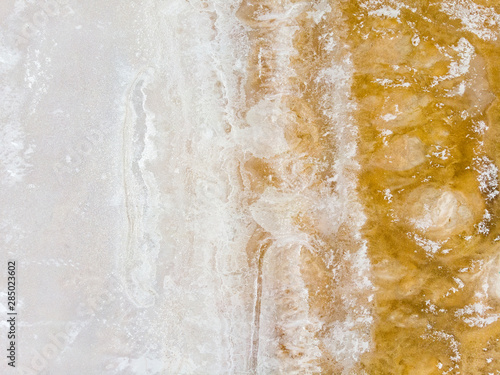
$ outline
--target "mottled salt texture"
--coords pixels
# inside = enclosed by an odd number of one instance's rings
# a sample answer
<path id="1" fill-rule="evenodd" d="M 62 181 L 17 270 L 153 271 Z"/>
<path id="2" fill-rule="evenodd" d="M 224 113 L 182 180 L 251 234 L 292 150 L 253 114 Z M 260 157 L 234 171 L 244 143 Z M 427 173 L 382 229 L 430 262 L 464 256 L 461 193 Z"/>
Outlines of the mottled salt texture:
<path id="1" fill-rule="evenodd" d="M 474 160 L 474 169 L 478 172 L 479 189 L 488 197 L 486 198 L 490 200 L 494 198 L 499 194 L 498 187 L 498 168 L 486 155 L 481 157 L 476 157 Z"/>
<path id="2" fill-rule="evenodd" d="M 0 158 L 1 162 L 0 171 L 0 180 L 2 185 L 12 186 L 23 181 L 23 178 L 29 170 L 31 166 L 29 161 L 34 151 L 35 146 L 26 139 L 25 127 L 21 113 L 22 107 L 25 101 L 25 95 L 21 87 L 16 84 L 15 74 L 21 63 L 20 54 L 16 49 L 4 44 L 0 46 L 0 74 L 2 85 L 0 89 L 0 107 L 2 127 L 0 131 Z M 2 35 L 3 39 L 7 38 L 7 35 Z"/>

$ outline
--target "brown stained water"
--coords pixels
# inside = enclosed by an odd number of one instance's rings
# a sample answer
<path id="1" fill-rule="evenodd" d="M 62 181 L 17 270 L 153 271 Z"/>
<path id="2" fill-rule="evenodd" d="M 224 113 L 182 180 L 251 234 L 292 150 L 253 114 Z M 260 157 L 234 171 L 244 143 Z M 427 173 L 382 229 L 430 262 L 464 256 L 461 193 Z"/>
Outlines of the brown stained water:
<path id="1" fill-rule="evenodd" d="M 317 20 L 313 16 L 320 3 L 265 1 L 243 3 L 237 15 L 251 28 L 250 74 L 246 88 L 249 108 L 264 98 L 271 98 L 277 114 L 275 119 L 283 128 L 290 150 L 284 155 L 249 159 L 241 169 L 248 177 L 252 200 L 257 200 L 269 189 L 301 197 L 293 213 L 294 224 L 309 238 L 308 247 L 301 246 L 298 260 L 301 278 L 308 292 L 307 306 L 299 306 L 299 292 L 290 281 L 277 282 L 277 327 L 279 340 L 275 355 L 290 366 L 275 371 L 334 374 L 338 373 L 397 374 L 476 374 L 499 373 L 500 339 L 500 277 L 497 176 L 500 108 L 497 97 L 500 86 L 500 48 L 498 40 L 484 40 L 463 28 L 461 21 L 442 12 L 441 2 L 347 1 L 326 3 L 330 10 Z M 356 290 L 357 281 L 346 287 L 352 275 L 348 259 L 361 245 L 351 220 L 342 220 L 334 231 L 316 204 L 318 197 L 339 198 L 339 182 L 329 178 L 343 149 L 339 143 L 357 140 L 357 164 L 345 166 L 342 173 L 358 178 L 354 191 L 366 218 L 360 234 L 366 239 L 374 293 L 373 302 L 369 297 L 371 286 Z M 369 347 L 356 349 L 361 356 L 352 363 L 327 346 L 336 334 L 345 345 L 352 337 L 344 336 L 334 327 L 350 313 L 357 317 L 351 327 L 358 332 L 360 340 L 368 339 Z M 297 331 L 287 323 L 302 313 L 322 323 L 307 325 L 308 338 L 295 343 Z M 352 74 L 343 98 L 330 93 L 339 75 Z M 333 78 L 327 75 L 333 61 L 352 63 L 352 72 L 342 72 L 342 64 L 333 65 Z M 349 114 L 341 118 L 332 118 L 327 111 L 343 106 Z M 277 279 L 285 280 L 293 271 L 283 266 Z M 396 17 L 383 13 L 383 6 L 398 10 Z M 485 1 L 482 6 L 500 8 L 497 3 Z M 259 252 L 262 244 L 256 240 L 253 251 Z M 360 311 L 364 308 L 371 310 L 371 316 Z"/>
<path id="2" fill-rule="evenodd" d="M 347 1 L 342 8 L 350 31 L 346 40 L 350 47 L 355 68 L 353 93 L 358 105 L 355 114 L 360 133 L 359 158 L 362 169 L 358 186 L 368 219 L 362 231 L 369 242 L 369 257 L 373 263 L 375 292 L 373 350 L 362 361 L 369 374 L 477 374 L 498 373 L 500 348 L 500 307 L 497 290 L 499 277 L 498 206 L 496 195 L 496 171 L 491 163 L 498 165 L 499 157 L 498 140 L 498 94 L 500 87 L 499 64 L 500 50 L 498 41 L 485 41 L 461 29 L 461 25 L 439 11 L 440 2 L 414 1 L 405 3 L 398 18 L 372 16 L 356 1 Z M 492 167 L 490 186 L 480 174 Z M 411 138 L 414 145 L 407 145 Z M 491 6 L 495 2 L 483 2 Z"/>

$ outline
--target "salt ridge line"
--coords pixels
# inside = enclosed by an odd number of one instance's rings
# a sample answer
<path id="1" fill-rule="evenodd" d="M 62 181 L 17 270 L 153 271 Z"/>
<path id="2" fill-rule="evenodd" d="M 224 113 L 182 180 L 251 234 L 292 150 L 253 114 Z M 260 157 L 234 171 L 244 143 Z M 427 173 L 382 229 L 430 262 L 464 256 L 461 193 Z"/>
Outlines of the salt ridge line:
<path id="1" fill-rule="evenodd" d="M 336 197 L 332 197 L 340 202 L 340 215 L 338 227 L 347 226 L 350 245 L 348 250 L 342 248 L 340 243 L 334 244 L 338 253 L 342 255 L 341 259 L 344 268 L 338 270 L 341 275 L 342 283 L 339 287 L 344 310 L 346 317 L 335 322 L 328 340 L 325 344 L 333 357 L 342 365 L 342 374 L 349 374 L 355 371 L 361 373 L 360 362 L 362 355 L 372 349 L 371 330 L 373 322 L 371 303 L 373 296 L 373 286 L 370 280 L 371 263 L 367 253 L 367 244 L 361 233 L 366 217 L 357 193 L 358 177 L 360 166 L 356 159 L 357 154 L 358 130 L 352 114 L 356 109 L 356 104 L 351 98 L 351 89 L 354 70 L 348 46 L 345 42 L 346 27 L 342 22 L 343 17 L 340 9 L 335 8 L 327 17 L 329 31 L 334 29 L 338 34 L 326 33 L 322 39 L 329 40 L 324 47 L 326 54 L 333 63 L 321 69 L 314 81 L 314 90 L 324 93 L 319 102 L 321 111 L 327 119 L 327 123 L 332 134 L 330 138 L 334 148 L 333 157 L 333 165 Z"/>
<path id="2" fill-rule="evenodd" d="M 253 366 L 257 373 L 277 372 L 295 374 L 316 372 L 320 370 L 315 361 L 321 354 L 315 332 L 319 327 L 310 315 L 306 288 L 302 279 L 300 269 L 300 255 L 303 245 L 307 243 L 307 237 L 293 226 L 292 217 L 299 206 L 293 204 L 294 199 L 298 198 L 294 193 L 288 194 L 267 186 L 262 192 L 258 192 L 257 200 L 249 206 L 255 222 L 269 234 L 271 244 L 262 255 L 263 259 L 260 263 L 259 275 L 262 275 L 262 284 L 258 286 L 260 294 L 255 302 L 260 316 L 254 320 L 258 325 L 254 329 L 258 338 L 254 345 L 256 352 Z M 239 14 L 251 28 L 250 35 L 257 67 L 249 78 L 247 103 L 251 103 L 246 116 L 248 127 L 241 130 L 247 134 L 240 138 L 243 147 L 265 163 L 269 159 L 286 159 L 290 150 L 284 135 L 287 120 L 286 95 L 293 95 L 289 81 L 295 74 L 289 60 L 296 52 L 293 46 L 293 40 L 297 27 L 294 20 L 304 6 L 300 4 L 266 2 L 267 13 Z M 281 179 L 286 171 L 275 169 L 277 179 Z M 265 138 L 266 134 L 274 136 Z"/>
<path id="3" fill-rule="evenodd" d="M 123 177 L 125 206 L 128 225 L 124 258 L 124 266 L 125 283 L 130 297 L 139 308 L 150 307 L 154 305 L 157 294 L 154 280 L 156 276 L 154 263 L 158 256 L 159 246 L 159 236 L 157 232 L 157 213 L 150 212 L 158 208 L 158 188 L 153 174 L 144 165 L 155 157 L 154 147 L 151 143 L 155 132 L 151 116 L 145 107 L 146 97 L 144 89 L 154 72 L 141 71 L 136 77 L 127 97 L 127 110 L 123 130 Z"/>

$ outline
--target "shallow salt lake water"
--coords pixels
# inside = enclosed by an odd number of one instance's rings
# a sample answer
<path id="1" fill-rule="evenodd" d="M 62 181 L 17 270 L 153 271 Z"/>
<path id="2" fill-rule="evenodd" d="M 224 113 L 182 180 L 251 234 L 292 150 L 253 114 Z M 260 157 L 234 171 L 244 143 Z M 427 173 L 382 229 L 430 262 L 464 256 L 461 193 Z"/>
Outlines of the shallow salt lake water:
<path id="1" fill-rule="evenodd" d="M 500 232 L 498 222 L 499 103 L 500 3 L 484 0 L 395 1 L 391 0 L 294 1 L 148 0 L 138 2 L 57 0 L 41 2 L 8 0 L 0 5 L 1 116 L 0 139 L 0 236 L 2 259 L 17 261 L 17 312 L 16 369 L 5 358 L 0 365 L 5 374 L 200 374 L 500 374 Z M 7 277 L 1 279 L 2 310 L 1 341 L 7 349 Z"/>

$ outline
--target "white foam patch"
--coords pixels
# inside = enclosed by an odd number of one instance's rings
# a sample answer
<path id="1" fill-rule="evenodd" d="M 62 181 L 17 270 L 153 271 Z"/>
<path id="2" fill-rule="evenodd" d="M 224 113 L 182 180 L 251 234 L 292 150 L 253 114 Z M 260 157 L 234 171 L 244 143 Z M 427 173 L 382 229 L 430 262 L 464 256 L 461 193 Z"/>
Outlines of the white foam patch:
<path id="1" fill-rule="evenodd" d="M 400 10 L 388 6 L 384 6 L 375 10 L 371 10 L 367 13 L 371 16 L 383 17 L 394 18 L 398 18 L 400 15 Z"/>
<path id="2" fill-rule="evenodd" d="M 441 249 L 443 244 L 446 241 L 433 241 L 429 239 L 422 237 L 415 233 L 413 237 L 416 243 L 426 252 L 428 256 L 433 256 Z"/>
<path id="3" fill-rule="evenodd" d="M 284 135 L 284 128 L 281 122 L 286 113 L 279 101 L 275 101 L 263 99 L 247 112 L 246 119 L 249 126 L 241 129 L 234 129 L 234 135 L 235 139 L 243 150 L 252 153 L 255 157 L 268 158 L 287 151 L 289 147 Z"/>
<path id="4" fill-rule="evenodd" d="M 456 46 L 450 47 L 458 54 L 458 61 L 452 60 L 449 66 L 448 73 L 442 76 L 435 77 L 431 86 L 432 87 L 443 81 L 448 80 L 454 79 L 463 76 L 468 73 L 470 68 L 471 62 L 475 54 L 475 49 L 471 43 L 465 38 L 460 38 Z M 460 92 L 461 88 L 460 85 L 456 92 L 451 94 L 456 94 L 454 95 L 463 94 L 466 88 L 462 86 L 463 92 Z M 441 49 L 443 53 L 443 48 L 441 48 Z"/>
<path id="5" fill-rule="evenodd" d="M 325 14 L 331 12 L 332 10 L 331 6 L 330 6 L 326 0 L 322 0 L 322 1 L 313 5 L 313 11 L 307 12 L 308 17 L 312 19 L 317 24 L 322 20 Z"/>
<path id="6" fill-rule="evenodd" d="M 455 316 L 462 319 L 465 323 L 471 327 L 479 327 L 483 328 L 495 322 L 500 318 L 500 314 L 488 314 L 488 311 L 493 309 L 492 307 L 479 302 L 472 304 L 468 305 L 461 309 L 459 309 L 455 312 Z"/>
<path id="7" fill-rule="evenodd" d="M 479 188 L 483 194 L 485 194 L 488 200 L 492 200 L 499 194 L 498 187 L 498 168 L 493 162 L 493 161 L 486 156 L 474 158 L 474 169 L 478 174 Z"/>
<path id="8" fill-rule="evenodd" d="M 487 41 L 496 41 L 499 35 L 500 15 L 495 12 L 494 8 L 480 5 L 471 0 L 456 0 L 452 1 L 442 1 L 440 10 L 448 15 L 453 19 L 457 19 L 461 21 L 464 29 L 474 34 L 480 38 Z"/>

